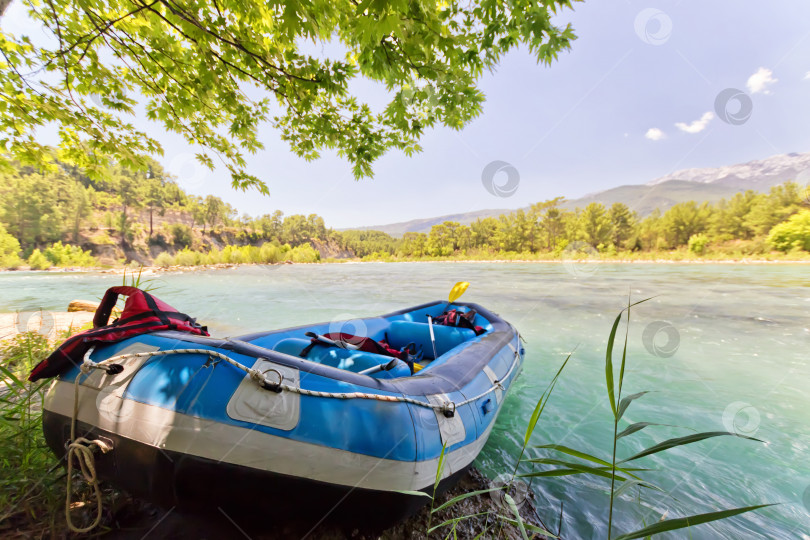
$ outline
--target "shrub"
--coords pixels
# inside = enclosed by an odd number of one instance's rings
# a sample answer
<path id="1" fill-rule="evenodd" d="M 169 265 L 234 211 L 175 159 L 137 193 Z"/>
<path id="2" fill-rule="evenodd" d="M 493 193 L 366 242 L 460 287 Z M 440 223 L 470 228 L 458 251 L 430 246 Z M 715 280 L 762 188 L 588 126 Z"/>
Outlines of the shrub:
<path id="1" fill-rule="evenodd" d="M 276 263 L 282 260 L 283 256 L 279 247 L 275 244 L 267 242 L 261 246 L 260 250 L 261 262 L 268 263 Z"/>
<path id="2" fill-rule="evenodd" d="M 15 237 L 8 233 L 1 223 L 0 226 L 0 268 L 15 268 L 23 262 L 19 257 L 20 247 L 19 243 Z"/>
<path id="3" fill-rule="evenodd" d="M 53 265 L 51 261 L 41 253 L 39 249 L 35 249 L 28 258 L 27 261 L 28 265 L 34 270 L 44 270 L 49 268 Z"/>
<path id="4" fill-rule="evenodd" d="M 99 232 L 89 239 L 91 243 L 98 245 L 114 245 L 116 242 L 111 238 L 106 230 L 104 230 Z"/>
<path id="5" fill-rule="evenodd" d="M 709 238 L 703 233 L 699 233 L 691 236 L 688 241 L 688 248 L 691 252 L 699 255 L 704 253 L 706 248 L 709 242 Z"/>
<path id="6" fill-rule="evenodd" d="M 167 244 L 166 238 L 163 233 L 158 232 L 148 239 L 149 245 L 153 245 L 164 246 Z"/>
<path id="7" fill-rule="evenodd" d="M 98 265 L 96 259 L 92 256 L 90 251 L 83 250 L 78 246 L 73 246 L 69 244 L 64 245 L 60 242 L 57 242 L 45 250 L 44 255 L 54 266 L 81 266 L 85 267 Z"/>
<path id="8" fill-rule="evenodd" d="M 160 267 L 167 268 L 174 265 L 174 257 L 167 252 L 161 252 L 154 260 L 154 264 Z"/>
<path id="9" fill-rule="evenodd" d="M 227 245 L 222 251 L 222 263 L 228 263 L 235 264 L 245 262 L 243 254 L 237 246 Z"/>
<path id="10" fill-rule="evenodd" d="M 201 264 L 201 254 L 197 252 L 192 251 L 188 249 L 183 249 L 176 254 L 174 259 L 176 265 L 187 266 L 195 266 Z"/>
<path id="11" fill-rule="evenodd" d="M 308 242 L 292 249 L 285 254 L 285 260 L 297 263 L 312 263 L 320 261 L 320 253 L 312 247 Z"/>
<path id="12" fill-rule="evenodd" d="M 177 223 L 171 225 L 169 228 L 169 232 L 175 245 L 186 248 L 191 246 L 193 240 L 191 228 L 188 225 Z"/>
<path id="13" fill-rule="evenodd" d="M 786 221 L 775 226 L 771 230 L 768 237 L 769 244 L 775 249 L 786 252 L 796 249 L 810 251 L 810 211 L 803 211 L 792 216 Z"/>
<path id="14" fill-rule="evenodd" d="M 210 265 L 222 263 L 222 253 L 218 248 L 213 248 L 202 257 L 202 264 L 210 264 Z"/>

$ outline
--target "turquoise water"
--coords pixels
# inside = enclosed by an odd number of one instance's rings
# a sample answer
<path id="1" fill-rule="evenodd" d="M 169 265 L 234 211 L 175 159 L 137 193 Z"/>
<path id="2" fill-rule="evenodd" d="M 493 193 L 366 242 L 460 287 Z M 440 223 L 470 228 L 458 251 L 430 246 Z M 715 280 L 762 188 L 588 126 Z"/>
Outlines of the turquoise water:
<path id="1" fill-rule="evenodd" d="M 517 326 L 528 343 L 525 370 L 507 400 L 492 437 L 476 463 L 491 477 L 511 471 L 528 418 L 539 395 L 568 352 L 578 347 L 534 433 L 533 444 L 560 443 L 608 458 L 613 427 L 604 384 L 604 350 L 612 321 L 631 293 L 634 299 L 658 295 L 633 310 L 624 395 L 647 389 L 656 391 L 635 401 L 625 416 L 629 422 L 647 421 L 689 427 L 702 431 L 730 429 L 761 439 L 763 443 L 728 437 L 713 439 L 640 460 L 639 465 L 653 469 L 645 477 L 668 491 L 672 496 L 643 494 L 641 501 L 624 497 L 617 505 L 616 531 L 627 532 L 666 517 L 768 502 L 783 503 L 774 508 L 691 529 L 691 538 L 810 538 L 810 290 L 806 265 L 597 265 L 527 264 L 380 263 L 372 264 L 259 266 L 158 276 L 158 296 L 209 325 L 215 335 L 230 335 L 307 323 L 373 315 L 444 297 L 455 282 L 464 279 L 473 284 L 463 299 L 487 306 Z M 564 505 L 563 532 L 567 538 L 605 538 L 608 494 L 605 481 L 582 477 L 534 480 L 540 516 L 555 528 L 561 501 Z M 97 299 L 106 287 L 119 284 L 122 277 L 102 274 L 0 273 L 0 312 L 31 309 L 64 310 L 71 299 Z M 650 427 L 620 441 L 620 454 L 625 456 L 671 437 L 689 434 L 689 430 L 672 427 Z M 685 531 L 670 538 L 687 537 Z"/>

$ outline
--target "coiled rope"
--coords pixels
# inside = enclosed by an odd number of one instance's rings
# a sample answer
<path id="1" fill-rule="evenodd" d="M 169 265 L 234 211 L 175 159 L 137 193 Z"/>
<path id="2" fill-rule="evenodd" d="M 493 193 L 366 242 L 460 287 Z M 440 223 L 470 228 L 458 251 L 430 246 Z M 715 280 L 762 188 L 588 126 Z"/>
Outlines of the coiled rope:
<path id="1" fill-rule="evenodd" d="M 78 415 L 79 403 L 78 395 L 80 378 L 85 374 L 89 373 L 91 369 L 102 369 L 107 370 L 108 366 L 101 366 L 90 361 L 88 356 L 92 353 L 93 347 L 85 356 L 85 361 L 80 367 L 80 371 L 74 381 L 74 407 L 71 419 L 70 439 L 68 443 L 67 460 L 67 478 L 65 508 L 65 515 L 68 528 L 75 533 L 85 533 L 91 531 L 101 523 L 103 509 L 101 492 L 98 482 L 95 466 L 95 449 L 97 448 L 104 454 L 113 448 L 103 440 L 89 440 L 83 437 L 76 439 L 75 430 Z M 74 458 L 78 463 L 83 476 L 86 482 L 93 487 L 95 497 L 97 505 L 96 517 L 91 524 L 85 527 L 77 527 L 73 522 L 71 517 L 73 468 Z"/>

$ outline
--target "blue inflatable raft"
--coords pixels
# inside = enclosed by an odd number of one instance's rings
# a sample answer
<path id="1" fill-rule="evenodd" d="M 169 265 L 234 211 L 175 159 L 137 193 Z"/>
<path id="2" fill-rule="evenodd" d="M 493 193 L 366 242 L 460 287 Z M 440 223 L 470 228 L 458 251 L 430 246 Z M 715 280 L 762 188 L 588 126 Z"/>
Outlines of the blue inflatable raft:
<path id="1" fill-rule="evenodd" d="M 302 516 L 384 525 L 408 516 L 430 500 L 402 491 L 432 491 L 440 456 L 445 447 L 441 490 L 455 482 L 471 465 L 489 438 L 506 393 L 521 371 L 524 353 L 517 330 L 497 315 L 476 304 L 455 303 L 451 306 L 460 312 L 474 311 L 475 330 L 431 323 L 449 308 L 444 300 L 348 323 L 358 335 L 387 342 L 391 348 L 413 352 L 414 373 L 408 361 L 357 349 L 350 340 L 331 343 L 325 337 L 348 327 L 334 322 L 221 339 L 173 331 L 159 331 L 96 347 L 85 356 L 86 368 L 72 367 L 56 379 L 45 397 L 43 421 L 46 440 L 56 454 L 64 457 L 76 405 L 75 436 L 102 442 L 108 451 L 95 457 L 99 477 L 131 493 L 169 507 L 196 509 L 216 508 L 259 511 L 264 515 Z M 112 364 L 121 369 L 88 369 Z"/>

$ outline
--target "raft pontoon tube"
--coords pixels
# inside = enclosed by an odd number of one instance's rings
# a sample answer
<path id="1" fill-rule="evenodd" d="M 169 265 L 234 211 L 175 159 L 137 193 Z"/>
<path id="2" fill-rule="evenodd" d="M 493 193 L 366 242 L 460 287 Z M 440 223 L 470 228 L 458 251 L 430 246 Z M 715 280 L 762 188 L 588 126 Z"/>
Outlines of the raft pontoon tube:
<path id="1" fill-rule="evenodd" d="M 56 454 L 64 457 L 74 409 L 74 383 L 78 377 L 76 437 L 102 441 L 113 450 L 95 456 L 99 477 L 124 490 L 167 507 L 259 512 L 264 516 L 324 518 L 368 524 L 388 524 L 412 514 L 430 499 L 401 491 L 432 491 L 441 452 L 445 446 L 442 490 L 457 480 L 475 459 L 488 439 L 507 392 L 521 370 L 524 352 L 516 328 L 477 304 L 455 303 L 451 307 L 461 311 L 474 310 L 479 331 L 427 323 L 447 310 L 448 302 L 433 302 L 381 316 L 352 321 L 351 326 L 365 328 L 364 336 L 385 341 L 397 349 L 413 344 L 423 354 L 422 369 L 412 373 L 405 361 L 347 347 L 313 344 L 307 333 L 326 335 L 342 325 L 334 322 L 222 339 L 169 330 L 141 334 L 116 343 L 98 344 L 85 355 L 86 366 L 72 366 L 55 380 L 45 398 L 43 420 L 46 441 Z"/>

